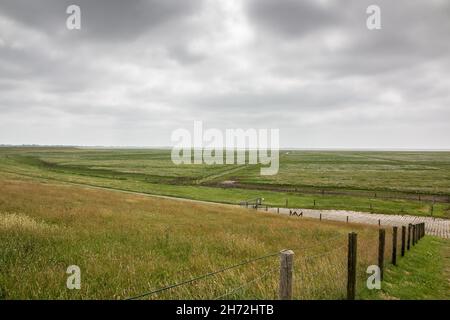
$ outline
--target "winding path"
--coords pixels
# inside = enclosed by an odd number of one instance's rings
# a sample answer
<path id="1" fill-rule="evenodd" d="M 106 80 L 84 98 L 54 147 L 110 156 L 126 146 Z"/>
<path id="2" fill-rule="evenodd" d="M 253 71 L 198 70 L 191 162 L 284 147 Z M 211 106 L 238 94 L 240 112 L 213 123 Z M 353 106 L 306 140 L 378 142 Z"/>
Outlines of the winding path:
<path id="1" fill-rule="evenodd" d="M 425 222 L 425 233 L 428 235 L 432 235 L 444 238 L 450 238 L 450 220 L 438 218 L 426 217 L 407 215 L 396 215 L 380 214 L 339 210 L 322 210 L 291 208 L 293 209 L 279 208 L 279 214 L 289 214 L 289 210 L 295 211 L 298 213 L 303 212 L 304 217 L 320 219 L 327 220 L 347 222 L 347 216 L 350 223 L 359 223 L 386 226 L 400 226 Z M 277 208 L 269 208 L 268 211 L 277 213 Z M 265 211 L 265 207 L 258 209 Z"/>

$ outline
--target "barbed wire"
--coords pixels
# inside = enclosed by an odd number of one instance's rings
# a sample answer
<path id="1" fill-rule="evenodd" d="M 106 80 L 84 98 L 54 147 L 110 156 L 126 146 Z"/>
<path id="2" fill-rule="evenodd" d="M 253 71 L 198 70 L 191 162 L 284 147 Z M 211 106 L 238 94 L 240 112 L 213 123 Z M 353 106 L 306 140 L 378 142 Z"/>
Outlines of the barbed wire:
<path id="1" fill-rule="evenodd" d="M 187 284 L 206 278 L 214 275 L 220 273 L 233 269 L 237 268 L 241 266 L 261 260 L 275 256 L 279 255 L 279 251 L 273 253 L 262 256 L 249 260 L 244 261 L 237 264 L 220 269 L 209 273 L 204 274 L 194 278 L 184 281 L 152 291 L 146 292 L 142 294 L 132 297 L 125 299 L 128 300 L 132 300 L 155 294 L 164 291 L 178 287 Z"/>
<path id="2" fill-rule="evenodd" d="M 276 268 L 272 268 L 261 275 L 247 282 L 240 286 L 239 286 L 224 294 L 215 298 L 214 299 L 214 300 L 218 300 L 235 293 L 240 290 L 244 289 L 244 288 L 249 286 L 249 285 L 254 283 L 264 278 L 270 274 L 274 272 L 279 270 L 279 268 L 277 266 Z"/>
<path id="3" fill-rule="evenodd" d="M 313 245 L 305 247 L 294 247 L 290 250 L 297 251 L 306 250 L 317 247 L 317 246 L 332 242 L 332 241 L 337 239 L 343 237 L 344 240 L 344 235 L 340 234 L 335 236 L 334 236 L 327 239 L 323 241 L 321 241 L 317 240 L 315 245 Z"/>
<path id="4" fill-rule="evenodd" d="M 161 288 L 151 291 L 142 293 L 142 294 L 130 297 L 124 300 L 133 300 L 152 295 L 168 290 L 184 285 L 192 283 L 214 275 L 233 269 L 237 268 L 241 266 L 272 257 L 279 255 L 280 251 L 278 251 L 269 254 L 252 259 L 243 261 L 237 264 L 230 266 L 211 272 L 195 277 L 194 278 L 177 283 Z M 316 247 L 324 243 L 329 242 L 339 237 L 342 237 L 342 235 L 338 235 L 330 238 L 308 247 L 299 248 L 295 248 L 295 250 L 306 250 L 311 248 Z"/>
<path id="5" fill-rule="evenodd" d="M 347 246 L 348 245 L 344 245 L 337 247 L 327 251 L 323 253 L 301 257 L 298 259 L 305 260 L 309 260 L 315 258 L 322 257 L 332 253 L 333 252 L 339 249 L 346 248 Z"/>

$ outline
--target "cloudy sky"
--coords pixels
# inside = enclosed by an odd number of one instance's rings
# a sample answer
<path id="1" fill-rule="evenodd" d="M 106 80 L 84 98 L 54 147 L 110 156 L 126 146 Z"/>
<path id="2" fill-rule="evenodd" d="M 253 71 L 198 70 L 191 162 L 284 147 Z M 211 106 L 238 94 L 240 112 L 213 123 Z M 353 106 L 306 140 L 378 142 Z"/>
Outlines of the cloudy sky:
<path id="1" fill-rule="evenodd" d="M 281 147 L 320 148 L 450 148 L 450 1 L 446 0 L 344 0 L 33 0 L 0 0 L 0 144 L 45 144 L 131 146 L 169 146 L 171 132 L 178 128 L 192 129 L 194 120 L 202 120 L 206 128 L 279 128 Z M 371 4 L 380 5 L 382 29 L 369 31 L 366 26 L 366 8 Z M 81 30 L 68 30 L 66 9 L 71 3 L 81 6 Z"/>

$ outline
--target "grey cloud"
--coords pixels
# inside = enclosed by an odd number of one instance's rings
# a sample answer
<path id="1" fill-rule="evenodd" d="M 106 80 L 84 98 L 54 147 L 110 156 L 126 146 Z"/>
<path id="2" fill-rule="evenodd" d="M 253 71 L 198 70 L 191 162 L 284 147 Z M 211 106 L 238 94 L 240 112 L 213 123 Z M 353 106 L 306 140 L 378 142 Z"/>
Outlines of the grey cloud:
<path id="1" fill-rule="evenodd" d="M 63 35 L 72 39 L 75 34 L 84 40 L 89 39 L 94 39 L 101 42 L 106 41 L 113 41 L 126 42 L 148 32 L 157 32 L 163 27 L 172 23 L 178 24 L 184 19 L 195 13 L 201 6 L 202 1 L 192 0 L 185 0 L 181 1 L 173 0 L 130 0 L 126 1 L 116 0 L 45 0 L 39 1 L 17 0 L 3 0 L 0 4 L 2 13 L 14 19 L 31 28 L 43 31 L 50 36 L 56 37 Z M 81 7 L 82 27 L 79 33 L 69 33 L 65 28 L 67 16 L 66 7 L 74 4 Z M 180 27 L 179 32 L 184 32 Z"/>
<path id="2" fill-rule="evenodd" d="M 339 15 L 333 14 L 334 5 L 330 7 L 321 6 L 318 1 L 310 0 L 299 1 L 297 0 L 280 0 L 276 1 L 270 0 L 251 0 L 247 8 L 249 16 L 255 23 L 262 27 L 262 30 L 276 33 L 277 35 L 281 34 L 290 38 L 297 38 L 306 33 L 334 25 L 338 21 Z"/>
<path id="3" fill-rule="evenodd" d="M 376 1 L 382 9 L 382 31 L 368 31 L 365 25 L 367 7 L 373 0 L 296 0 L 196 1 L 155 0 L 141 1 L 91 0 L 46 0 L 40 1 L 2 0 L 0 7 L 0 143 L 36 143 L 162 145 L 170 143 L 170 131 L 179 127 L 190 127 L 193 120 L 203 120 L 208 126 L 221 128 L 276 127 L 281 129 L 281 145 L 298 147 L 359 146 L 428 147 L 449 147 L 450 129 L 445 123 L 450 111 L 450 33 L 450 3 L 446 0 L 422 0 Z M 65 9 L 70 4 L 79 4 L 82 9 L 82 30 L 74 32 L 65 29 Z"/>

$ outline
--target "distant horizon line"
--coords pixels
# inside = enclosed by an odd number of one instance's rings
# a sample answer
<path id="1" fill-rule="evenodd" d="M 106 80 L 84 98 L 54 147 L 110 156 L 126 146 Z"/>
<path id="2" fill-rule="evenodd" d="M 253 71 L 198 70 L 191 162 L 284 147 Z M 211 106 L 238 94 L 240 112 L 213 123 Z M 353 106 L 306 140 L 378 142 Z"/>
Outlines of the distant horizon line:
<path id="1" fill-rule="evenodd" d="M 301 147 L 283 147 L 278 150 L 283 151 L 297 150 L 306 151 L 426 151 L 430 152 L 435 151 L 450 151 L 450 148 L 421 148 L 401 147 L 403 148 L 395 147 L 307 147 L 309 148 Z M 30 148 L 34 147 L 41 148 L 69 148 L 92 149 L 165 149 L 172 149 L 172 146 L 135 146 L 113 145 L 108 146 L 104 145 L 78 145 L 44 144 L 0 144 L 0 148 L 11 147 L 21 147 Z M 247 149 L 237 148 L 237 150 L 249 150 Z"/>

